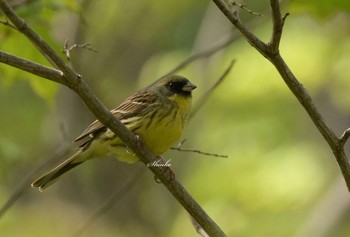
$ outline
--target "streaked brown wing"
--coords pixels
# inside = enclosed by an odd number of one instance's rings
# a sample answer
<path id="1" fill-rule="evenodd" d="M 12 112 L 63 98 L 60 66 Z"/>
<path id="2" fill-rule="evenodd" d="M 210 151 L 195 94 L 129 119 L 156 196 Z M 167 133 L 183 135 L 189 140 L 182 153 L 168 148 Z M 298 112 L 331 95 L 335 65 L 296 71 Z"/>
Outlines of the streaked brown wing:
<path id="1" fill-rule="evenodd" d="M 114 116 L 120 120 L 126 119 L 134 116 L 138 114 L 142 113 L 143 110 L 147 109 L 148 106 L 156 102 L 157 98 L 156 94 L 144 90 L 140 91 L 124 100 L 119 106 L 111 111 Z M 100 121 L 96 120 L 90 124 L 84 132 L 73 141 L 78 142 L 89 136 L 91 138 L 86 141 L 85 140 L 84 145 L 88 142 L 92 140 L 97 134 L 105 130 L 107 128 Z"/>

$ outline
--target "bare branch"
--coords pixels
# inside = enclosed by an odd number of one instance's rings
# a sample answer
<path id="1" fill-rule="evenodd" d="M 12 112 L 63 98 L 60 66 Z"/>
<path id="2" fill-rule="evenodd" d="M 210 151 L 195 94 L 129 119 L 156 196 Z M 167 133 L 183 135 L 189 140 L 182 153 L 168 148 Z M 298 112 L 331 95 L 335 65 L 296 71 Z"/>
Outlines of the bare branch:
<path id="1" fill-rule="evenodd" d="M 281 39 L 283 28 L 286 17 L 290 14 L 287 13 L 282 19 L 278 1 L 272 0 L 274 1 L 270 1 L 271 8 L 272 10 L 272 14 L 273 30 L 271 39 L 269 43 L 268 44 L 270 47 L 272 55 L 278 53 L 280 41 Z"/>
<path id="2" fill-rule="evenodd" d="M 201 52 L 195 54 L 189 57 L 182 62 L 170 71 L 165 74 L 162 78 L 175 73 L 176 72 L 185 67 L 196 60 L 212 56 L 212 55 L 231 44 L 232 42 L 236 40 L 239 36 L 237 33 L 232 33 L 228 38 L 221 43 L 218 44 L 208 49 Z"/>
<path id="3" fill-rule="evenodd" d="M 180 63 L 171 70 L 165 74 L 162 78 L 166 76 L 170 75 L 178 71 L 197 60 L 209 57 L 223 49 L 231 44 L 241 36 L 237 31 L 233 31 L 230 35 L 225 37 L 225 39 L 221 40 L 218 41 L 222 41 L 213 46 L 200 52 L 196 53 L 193 55 L 189 57 L 182 62 Z M 261 19 L 255 18 L 249 21 L 249 25 L 253 28 L 257 27 L 257 23 L 261 22 Z"/>
<path id="4" fill-rule="evenodd" d="M 43 65 L 38 64 L 34 62 L 29 61 L 4 52 L 0 50 L 0 62 L 14 67 L 33 74 L 46 79 L 65 85 L 65 80 L 64 76 L 62 72 L 56 69 L 50 68 Z"/>
<path id="5" fill-rule="evenodd" d="M 92 48 L 90 43 L 76 44 L 72 44 L 74 45 L 69 46 L 69 41 L 68 38 L 65 42 L 63 52 L 66 56 L 66 57 L 69 62 L 71 61 L 71 57 L 70 55 L 73 50 L 77 48 L 87 49 L 88 50 L 94 52 L 99 52 L 96 49 Z"/>
<path id="6" fill-rule="evenodd" d="M 273 29 L 270 42 L 266 44 L 259 39 L 243 25 L 238 16 L 237 12 L 231 12 L 229 7 L 225 4 L 224 0 L 213 0 L 215 3 L 223 13 L 232 23 L 241 32 L 248 42 L 273 64 L 280 74 L 284 81 L 306 111 L 317 128 L 329 145 L 332 150 L 340 168 L 349 190 L 350 190 L 350 164 L 344 150 L 344 145 L 350 135 L 348 131 L 345 131 L 341 138 L 339 139 L 331 128 L 326 123 L 324 119 L 314 104 L 308 92 L 297 79 L 283 59 L 279 52 L 279 46 L 285 20 L 288 15 L 281 16 L 280 8 L 278 0 L 270 0 L 270 4 L 272 12 Z"/>
<path id="7" fill-rule="evenodd" d="M 246 7 L 246 4 L 240 4 L 234 1 L 230 1 L 229 4 L 232 6 L 236 6 L 249 13 L 249 14 L 256 15 L 261 17 L 265 16 L 263 14 L 256 12 L 255 12 L 251 10 Z"/>
<path id="8" fill-rule="evenodd" d="M 258 38 L 250 31 L 243 25 L 238 15 L 237 11 L 232 11 L 231 7 L 227 6 L 225 0 L 213 0 L 216 5 L 231 22 L 242 34 L 251 45 L 255 48 L 262 54 L 265 56 L 267 49 L 267 47 L 265 43 Z"/>

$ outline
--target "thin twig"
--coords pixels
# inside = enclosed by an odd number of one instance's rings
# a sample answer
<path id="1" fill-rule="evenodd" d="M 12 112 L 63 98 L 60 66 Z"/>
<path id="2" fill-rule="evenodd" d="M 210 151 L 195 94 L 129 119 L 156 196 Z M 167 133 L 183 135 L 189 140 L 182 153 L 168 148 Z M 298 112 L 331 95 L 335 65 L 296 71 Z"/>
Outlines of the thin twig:
<path id="1" fill-rule="evenodd" d="M 63 52 L 66 56 L 67 59 L 70 63 L 71 59 L 71 52 L 75 49 L 79 48 L 86 49 L 93 52 L 98 52 L 97 50 L 91 47 L 91 43 L 75 44 L 69 46 L 69 42 L 68 38 L 65 42 L 63 50 Z"/>
<path id="2" fill-rule="evenodd" d="M 197 153 L 203 155 L 216 157 L 221 158 L 228 158 L 228 156 L 226 155 L 222 155 L 213 153 L 205 152 L 195 149 L 183 149 L 182 146 L 186 141 L 186 139 L 185 139 L 179 143 L 177 147 L 173 147 L 169 149 L 174 150 L 175 150 L 183 152 L 190 152 Z"/>
<path id="3" fill-rule="evenodd" d="M 249 13 L 249 14 L 256 15 L 261 17 L 265 16 L 262 14 L 257 12 L 251 11 L 253 10 L 248 9 L 246 4 L 241 4 L 234 1 L 229 1 L 229 3 L 232 7 L 235 6 L 236 6 Z"/>
<path id="4" fill-rule="evenodd" d="M 345 144 L 348 140 L 350 136 L 350 128 L 346 129 L 343 133 L 340 138 L 340 141 L 339 142 L 342 147 L 344 147 Z"/>
<path id="5" fill-rule="evenodd" d="M 266 45 L 263 41 L 258 38 L 242 24 L 242 23 L 237 12 L 238 11 L 232 11 L 231 7 L 227 5 L 226 0 L 213 0 L 216 5 L 238 30 L 239 30 L 249 43 L 265 56 L 266 52 Z"/>
<path id="6" fill-rule="evenodd" d="M 182 69 L 191 63 L 199 59 L 209 57 L 223 49 L 229 45 L 237 39 L 238 39 L 239 35 L 235 32 L 233 32 L 227 39 L 220 43 L 219 43 L 216 45 L 203 51 L 197 53 L 189 57 L 176 66 L 171 70 L 164 75 L 163 74 L 162 78 L 167 76 L 173 74 L 181 69 Z"/>
<path id="7" fill-rule="evenodd" d="M 216 53 L 225 48 L 231 44 L 241 36 L 237 31 L 233 31 L 230 35 L 225 37 L 227 39 L 219 40 L 222 41 L 213 46 L 208 48 L 203 51 L 196 53 L 193 55 L 189 57 L 180 63 L 171 70 L 165 74 L 162 78 L 168 75 L 170 75 L 176 72 L 197 60 L 209 57 Z M 247 24 L 253 28 L 254 28 L 258 25 L 257 23 L 261 22 L 261 18 L 252 18 Z"/>
<path id="8" fill-rule="evenodd" d="M 189 117 L 189 120 L 191 120 L 203 105 L 208 99 L 209 97 L 212 93 L 226 78 L 234 65 L 236 61 L 237 60 L 232 60 L 227 68 L 224 72 L 219 78 L 216 82 L 210 89 L 205 92 L 192 108 L 191 113 Z"/>

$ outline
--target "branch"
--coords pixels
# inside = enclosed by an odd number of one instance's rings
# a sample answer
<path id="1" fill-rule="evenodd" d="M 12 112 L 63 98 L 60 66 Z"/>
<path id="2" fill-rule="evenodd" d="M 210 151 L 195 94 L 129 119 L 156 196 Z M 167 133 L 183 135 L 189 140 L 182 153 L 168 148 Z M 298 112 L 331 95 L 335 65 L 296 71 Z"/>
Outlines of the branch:
<path id="1" fill-rule="evenodd" d="M 196 60 L 204 58 L 209 57 L 216 53 L 222 49 L 226 47 L 236 40 L 239 36 L 240 35 L 235 32 L 222 42 L 212 47 L 200 52 L 193 55 L 189 57 L 182 62 L 174 68 L 161 77 L 163 78 L 176 72 L 185 67 Z"/>
<path id="2" fill-rule="evenodd" d="M 255 48 L 262 54 L 265 56 L 267 49 L 267 45 L 262 41 L 258 38 L 251 32 L 242 24 L 237 12 L 238 11 L 233 11 L 232 7 L 227 6 L 227 4 L 225 0 L 213 0 L 216 5 L 231 22 L 242 34 L 251 45 Z"/>
<path id="3" fill-rule="evenodd" d="M 189 64 L 199 59 L 201 59 L 209 57 L 218 52 L 222 49 L 230 45 L 231 44 L 241 36 L 237 31 L 233 31 L 230 35 L 225 37 L 225 38 L 215 45 L 208 48 L 189 57 L 175 67 L 164 75 L 162 77 L 173 74 L 174 73 L 185 67 Z M 255 18 L 251 20 L 248 23 L 250 27 L 255 28 L 261 20 L 261 18 Z M 238 6 L 252 14 L 263 16 L 263 14 L 253 12 L 243 6 L 236 3 L 234 3 Z"/>
<path id="4" fill-rule="evenodd" d="M 265 16 L 264 15 L 258 12 L 255 12 L 249 9 L 248 9 L 246 4 L 241 4 L 234 1 L 228 3 L 232 6 L 236 6 L 249 13 L 249 14 L 256 15 L 261 17 Z"/>
<path id="5" fill-rule="evenodd" d="M 197 153 L 202 155 L 211 156 L 219 158 L 228 158 L 228 156 L 226 155 L 215 154 L 215 153 L 204 152 L 200 150 L 194 149 L 183 149 L 182 146 L 186 141 L 186 139 L 185 139 L 179 143 L 177 147 L 172 147 L 169 149 L 178 151 L 183 152 L 188 152 Z"/>
<path id="6" fill-rule="evenodd" d="M 0 62 L 22 70 L 46 79 L 65 85 L 65 80 L 64 76 L 62 72 L 56 69 L 53 69 L 24 59 L 7 53 L 0 50 Z"/>
<path id="7" fill-rule="evenodd" d="M 104 124 L 123 140 L 127 147 L 129 147 L 140 159 L 146 165 L 151 162 L 152 162 L 158 159 L 144 146 L 142 144 L 139 139 L 118 120 L 110 112 L 99 100 L 88 86 L 82 79 L 80 75 L 75 72 L 72 68 L 68 66 L 62 58 L 40 37 L 28 26 L 24 20 L 18 17 L 4 0 L 0 0 L 0 8 L 7 17 L 19 31 L 25 35 L 43 54 L 49 58 L 50 62 L 60 70 L 62 71 L 65 79 L 65 85 L 67 86 L 76 92 L 96 118 Z M 190 195 L 179 182 L 174 179 L 169 179 L 167 176 L 166 167 L 154 167 L 148 167 L 155 175 L 166 187 L 178 201 L 203 228 L 210 236 L 227 236 L 219 227 Z"/>
<path id="8" fill-rule="evenodd" d="M 282 19 L 281 15 L 280 8 L 278 1 L 270 1 L 270 5 L 272 10 L 272 14 L 273 30 L 272 36 L 270 41 L 268 44 L 270 47 L 272 53 L 278 53 L 280 41 L 281 39 L 283 28 L 284 23 L 286 18 L 289 14 L 287 13 Z"/>
<path id="9" fill-rule="evenodd" d="M 194 116 L 208 99 L 209 97 L 216 88 L 222 83 L 229 73 L 234 65 L 236 60 L 232 60 L 228 67 L 212 87 L 203 94 L 192 109 L 189 118 L 190 121 Z"/>
<path id="10" fill-rule="evenodd" d="M 348 128 L 348 129 L 344 131 L 344 132 L 340 138 L 340 145 L 343 146 L 344 146 L 348 139 L 349 139 L 350 135 L 350 128 Z"/>
<path id="11" fill-rule="evenodd" d="M 264 43 L 244 26 L 240 20 L 237 13 L 232 11 L 223 0 L 213 0 L 215 3 L 223 13 L 242 34 L 248 42 L 273 64 L 291 91 L 306 111 L 317 128 L 329 145 L 333 152 L 347 185 L 349 192 L 350 190 L 350 164 L 344 150 L 344 146 L 350 135 L 350 131 L 345 131 L 341 138 L 338 138 L 334 132 L 326 123 L 324 119 L 314 104 L 311 97 L 307 91 L 291 71 L 280 54 L 279 50 L 279 46 L 285 20 L 288 14 L 282 17 L 278 0 L 270 0 L 270 5 L 272 12 L 272 18 L 273 28 L 270 43 Z"/>
<path id="12" fill-rule="evenodd" d="M 71 52 L 75 49 L 79 48 L 84 49 L 86 49 L 93 52 L 99 52 L 96 49 L 92 48 L 90 43 L 76 44 L 72 44 L 74 45 L 69 46 L 69 40 L 66 40 L 64 46 L 63 52 L 66 56 L 67 59 L 70 63 L 71 59 Z"/>

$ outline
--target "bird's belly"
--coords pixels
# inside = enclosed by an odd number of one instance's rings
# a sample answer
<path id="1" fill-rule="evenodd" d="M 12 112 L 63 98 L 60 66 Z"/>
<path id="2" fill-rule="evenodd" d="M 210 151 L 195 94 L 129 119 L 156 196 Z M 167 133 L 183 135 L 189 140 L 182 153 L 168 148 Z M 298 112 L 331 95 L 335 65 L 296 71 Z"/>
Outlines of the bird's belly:
<path id="1" fill-rule="evenodd" d="M 135 133 L 140 137 L 142 143 L 153 153 L 157 155 L 163 154 L 165 152 L 180 138 L 182 130 L 182 124 L 176 123 L 171 123 L 167 125 L 162 123 L 162 126 L 153 125 L 149 127 L 145 133 L 139 134 Z M 129 163 L 133 163 L 139 160 L 137 156 L 117 137 L 109 141 L 104 141 L 103 145 L 101 144 L 94 146 L 95 153 L 108 154 L 108 156 L 116 157 L 121 161 Z M 108 152 L 102 152 L 107 148 Z"/>
<path id="2" fill-rule="evenodd" d="M 162 124 L 154 124 L 152 128 L 148 130 L 151 131 L 141 135 L 140 136 L 142 140 L 145 144 L 155 155 L 159 155 L 164 153 L 165 152 L 180 138 L 183 128 L 183 127 L 182 123 L 174 123 L 170 122 L 166 124 L 160 123 Z"/>
<path id="3" fill-rule="evenodd" d="M 98 157 L 102 157 L 106 156 L 116 158 L 124 162 L 129 163 L 134 163 L 139 160 L 135 154 L 129 149 L 119 137 L 115 136 L 113 132 L 112 132 L 108 129 L 106 133 L 106 134 L 98 139 L 94 140 L 87 151 L 85 151 L 89 153 L 88 156 L 90 158 Z"/>

